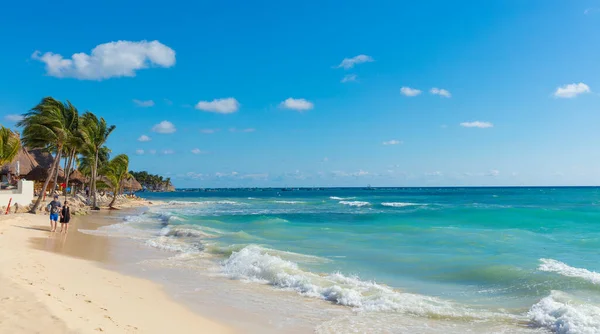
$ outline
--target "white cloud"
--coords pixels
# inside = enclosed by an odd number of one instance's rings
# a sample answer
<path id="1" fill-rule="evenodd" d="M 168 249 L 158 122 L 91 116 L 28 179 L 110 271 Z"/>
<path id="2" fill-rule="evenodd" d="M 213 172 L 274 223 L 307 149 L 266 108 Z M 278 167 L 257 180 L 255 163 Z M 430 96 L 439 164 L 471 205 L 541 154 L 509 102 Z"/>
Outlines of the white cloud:
<path id="1" fill-rule="evenodd" d="M 142 155 L 146 152 L 142 149 L 137 149 L 136 152 L 137 155 Z"/>
<path id="2" fill-rule="evenodd" d="M 133 101 L 137 106 L 142 107 L 151 107 L 155 105 L 154 101 L 152 100 L 143 100 L 133 99 Z"/>
<path id="3" fill-rule="evenodd" d="M 374 60 L 373 58 L 367 55 L 362 54 L 351 58 L 345 58 L 337 67 L 337 68 L 341 68 L 348 69 L 353 68 L 355 65 L 368 62 L 373 62 Z"/>
<path id="4" fill-rule="evenodd" d="M 299 99 L 289 98 L 284 101 L 279 105 L 283 108 L 295 110 L 300 111 L 310 110 L 314 108 L 314 104 L 311 102 L 301 98 Z"/>
<path id="5" fill-rule="evenodd" d="M 428 172 L 424 174 L 427 176 L 441 176 L 443 175 L 442 172 L 438 171 L 433 171 L 435 172 Z"/>
<path id="6" fill-rule="evenodd" d="M 196 154 L 201 154 L 206 152 L 202 151 L 198 148 L 195 148 L 191 150 L 191 153 Z"/>
<path id="7" fill-rule="evenodd" d="M 188 178 L 195 179 L 203 179 L 204 177 L 205 176 L 201 173 L 187 172 L 186 175 Z"/>
<path id="8" fill-rule="evenodd" d="M 341 83 L 356 82 L 357 80 L 357 75 L 355 74 L 349 74 L 345 76 L 344 77 L 341 81 Z"/>
<path id="9" fill-rule="evenodd" d="M 342 171 L 333 171 L 331 172 L 334 177 L 358 177 L 370 175 L 370 174 L 368 171 L 360 170 L 359 171 L 350 173 Z"/>
<path id="10" fill-rule="evenodd" d="M 489 122 L 474 121 L 472 122 L 466 122 L 460 123 L 460 126 L 470 128 L 489 128 L 493 127 L 493 124 Z"/>
<path id="11" fill-rule="evenodd" d="M 165 120 L 153 126 L 152 131 L 163 134 L 170 134 L 176 132 L 176 129 L 174 125 L 170 122 Z"/>
<path id="12" fill-rule="evenodd" d="M 162 153 L 162 154 L 166 155 L 170 155 L 175 153 L 174 151 L 170 149 L 165 149 L 167 150 L 163 150 Z"/>
<path id="13" fill-rule="evenodd" d="M 165 103 L 165 104 L 169 105 L 173 105 L 173 102 L 171 100 L 164 98 L 166 99 L 163 99 Z"/>
<path id="14" fill-rule="evenodd" d="M 9 114 L 3 117 L 6 121 L 13 122 L 18 122 L 22 120 L 23 120 L 24 117 L 22 115 L 16 114 Z"/>
<path id="15" fill-rule="evenodd" d="M 402 141 L 396 140 L 388 140 L 390 141 L 385 141 L 381 144 L 386 145 L 397 145 L 402 144 Z"/>
<path id="16" fill-rule="evenodd" d="M 565 85 L 557 88 L 553 95 L 557 98 L 573 98 L 581 94 L 588 93 L 592 92 L 589 86 L 581 82 L 577 84 L 576 83 Z"/>
<path id="17" fill-rule="evenodd" d="M 230 128 L 229 131 L 235 133 L 249 133 L 257 131 L 255 130 L 257 129 L 251 128 L 240 129 L 234 128 Z"/>
<path id="18" fill-rule="evenodd" d="M 154 154 L 153 155 L 157 153 L 157 151 L 155 150 L 150 150 L 148 151 L 150 154 Z"/>
<path id="19" fill-rule="evenodd" d="M 227 114 L 234 113 L 238 110 L 240 105 L 238 101 L 232 97 L 220 99 L 215 99 L 212 101 L 201 101 L 196 104 L 195 108 L 202 111 L 219 113 L 223 114 Z"/>
<path id="20" fill-rule="evenodd" d="M 201 129 L 200 132 L 206 134 L 213 134 L 221 130 L 219 129 Z"/>
<path id="21" fill-rule="evenodd" d="M 269 174 L 267 173 L 259 173 L 255 174 L 245 174 L 240 176 L 241 179 L 247 179 L 260 180 L 264 180 L 268 179 Z"/>
<path id="22" fill-rule="evenodd" d="M 490 176 L 495 177 L 499 175 L 501 173 L 497 170 L 490 170 L 486 175 L 486 176 Z"/>
<path id="23" fill-rule="evenodd" d="M 98 45 L 91 51 L 90 55 L 83 53 L 74 53 L 69 60 L 60 55 L 50 52 L 42 54 L 38 50 L 33 53 L 32 58 L 45 63 L 47 74 L 54 77 L 65 78 L 75 78 L 83 80 L 101 80 L 116 77 L 134 77 L 137 70 L 153 67 L 172 67 L 175 63 L 175 51 L 167 46 L 157 41 L 141 41 L 137 42 L 127 41 L 118 41 Z"/>
<path id="24" fill-rule="evenodd" d="M 151 141 L 151 138 L 149 136 L 145 135 L 141 135 L 138 139 L 138 141 L 142 142 L 146 142 Z"/>
<path id="25" fill-rule="evenodd" d="M 413 97 L 421 94 L 422 92 L 421 90 L 415 89 L 408 87 L 402 87 L 400 90 L 401 94 L 409 97 Z"/>
<path id="26" fill-rule="evenodd" d="M 444 89 L 435 88 L 435 87 L 430 90 L 431 95 L 432 94 L 437 95 L 444 97 L 449 98 L 451 97 L 451 93 L 448 91 Z"/>

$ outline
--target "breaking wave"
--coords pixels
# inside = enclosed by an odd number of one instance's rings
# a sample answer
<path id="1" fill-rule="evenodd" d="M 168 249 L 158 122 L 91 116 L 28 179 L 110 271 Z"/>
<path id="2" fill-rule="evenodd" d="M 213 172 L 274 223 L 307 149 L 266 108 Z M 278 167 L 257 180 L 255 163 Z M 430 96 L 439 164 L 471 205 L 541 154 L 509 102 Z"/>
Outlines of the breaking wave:
<path id="1" fill-rule="evenodd" d="M 372 205 L 368 202 L 362 201 L 341 201 L 338 203 L 345 205 L 356 207 L 361 207 L 368 206 Z"/>
<path id="2" fill-rule="evenodd" d="M 559 334 L 591 334 L 600 333 L 600 307 L 593 305 L 580 302 L 574 299 L 565 293 L 560 291 L 552 291 L 550 295 L 544 298 L 530 308 L 528 316 L 533 324 L 539 327 L 545 328 Z"/>
<path id="3" fill-rule="evenodd" d="M 575 278 L 580 278 L 594 284 L 600 284 L 600 273 L 595 272 L 582 268 L 578 268 L 572 267 L 562 262 L 552 259 L 540 259 L 541 263 L 537 270 L 557 273 L 563 276 Z"/>
<path id="4" fill-rule="evenodd" d="M 417 206 L 421 206 L 426 204 L 413 203 L 401 202 L 385 202 L 380 204 L 383 206 L 392 207 L 400 207 Z"/>

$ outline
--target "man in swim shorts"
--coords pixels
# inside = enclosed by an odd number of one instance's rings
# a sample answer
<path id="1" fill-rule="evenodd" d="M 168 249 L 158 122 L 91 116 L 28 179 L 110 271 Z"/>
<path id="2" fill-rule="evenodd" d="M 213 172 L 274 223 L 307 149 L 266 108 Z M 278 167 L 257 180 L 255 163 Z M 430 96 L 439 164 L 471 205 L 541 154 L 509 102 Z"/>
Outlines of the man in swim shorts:
<path id="1" fill-rule="evenodd" d="M 57 228 L 57 224 L 59 219 L 61 204 L 58 195 L 54 195 L 54 200 L 49 203 L 47 208 L 50 214 L 50 218 L 51 230 L 50 232 L 55 232 Z"/>

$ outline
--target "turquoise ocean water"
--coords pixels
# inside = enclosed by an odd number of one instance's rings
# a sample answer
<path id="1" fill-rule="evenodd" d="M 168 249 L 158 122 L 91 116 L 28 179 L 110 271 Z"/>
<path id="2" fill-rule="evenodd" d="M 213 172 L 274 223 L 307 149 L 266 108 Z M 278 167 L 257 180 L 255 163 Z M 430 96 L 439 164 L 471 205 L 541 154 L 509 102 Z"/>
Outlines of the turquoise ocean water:
<path id="1" fill-rule="evenodd" d="M 367 314 L 366 321 L 378 321 L 381 331 L 402 332 L 402 326 L 384 326 L 388 322 L 427 324 L 431 321 L 450 324 L 455 330 L 441 330 L 437 332 L 465 332 L 459 328 L 471 328 L 471 332 L 523 332 L 600 333 L 600 188 L 392 188 L 386 189 L 332 189 L 284 191 L 275 189 L 198 191 L 143 195 L 147 198 L 165 200 L 167 205 L 153 208 L 141 215 L 126 218 L 125 222 L 109 227 L 115 233 L 135 235 L 148 246 L 177 254 L 200 254 L 214 264 L 214 268 L 225 279 L 261 285 L 348 308 L 355 314 Z M 352 325 L 316 324 L 317 330 L 323 332 L 361 331 Z"/>

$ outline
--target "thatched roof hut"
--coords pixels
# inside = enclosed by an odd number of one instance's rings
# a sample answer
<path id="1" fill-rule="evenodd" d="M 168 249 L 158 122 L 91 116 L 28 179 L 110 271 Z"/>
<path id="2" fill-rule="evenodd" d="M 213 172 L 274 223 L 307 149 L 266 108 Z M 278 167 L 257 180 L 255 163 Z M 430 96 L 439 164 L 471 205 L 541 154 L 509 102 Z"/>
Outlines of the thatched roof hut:
<path id="1" fill-rule="evenodd" d="M 8 164 L 3 165 L 0 170 L 0 174 L 11 174 L 20 177 L 22 177 L 26 175 L 39 165 L 35 157 L 25 148 L 21 147 L 17 156 L 14 161 Z"/>
<path id="2" fill-rule="evenodd" d="M 127 180 L 123 180 L 123 182 L 122 186 L 123 190 L 134 192 L 139 191 L 143 189 L 142 185 L 133 177 L 131 177 L 131 178 Z"/>
<path id="3" fill-rule="evenodd" d="M 87 182 L 87 179 L 80 171 L 76 170 L 75 170 L 70 174 L 69 179 L 69 183 L 73 184 L 83 184 Z"/>
<path id="4" fill-rule="evenodd" d="M 39 165 L 47 169 L 49 169 L 54 161 L 54 157 L 50 153 L 45 150 L 39 149 L 30 149 L 32 150 L 28 150 L 29 154 L 34 157 L 34 158 L 38 164 Z"/>
<path id="5" fill-rule="evenodd" d="M 42 182 L 40 181 L 45 181 L 48 177 L 49 168 L 47 168 L 43 167 L 39 165 L 34 168 L 27 174 L 24 177 L 25 179 L 35 181 Z M 59 182 L 63 182 L 65 174 L 63 170 L 59 168 L 59 172 L 58 177 Z"/>

